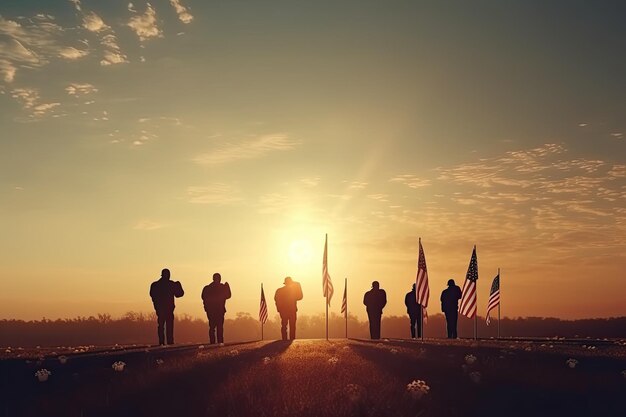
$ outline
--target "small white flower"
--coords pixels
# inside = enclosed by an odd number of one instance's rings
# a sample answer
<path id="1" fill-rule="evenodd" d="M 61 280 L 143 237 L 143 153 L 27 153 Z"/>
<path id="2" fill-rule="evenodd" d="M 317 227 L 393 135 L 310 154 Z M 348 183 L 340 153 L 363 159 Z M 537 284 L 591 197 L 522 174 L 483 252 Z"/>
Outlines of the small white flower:
<path id="1" fill-rule="evenodd" d="M 233 349 L 228 353 L 232 356 L 235 356 L 239 354 L 239 351 L 235 349 Z"/>
<path id="2" fill-rule="evenodd" d="M 198 349 L 204 349 L 205 346 L 204 345 L 200 345 L 199 344 Z"/>
<path id="3" fill-rule="evenodd" d="M 164 360 L 159 358 L 160 359 L 156 359 L 156 364 L 159 365 L 159 366 L 164 364 Z"/>
<path id="4" fill-rule="evenodd" d="M 398 352 L 398 350 L 394 348 L 392 348 L 391 350 L 390 348 L 390 353 L 395 354 L 399 353 Z"/>
<path id="5" fill-rule="evenodd" d="M 385 337 L 384 342 L 389 342 L 390 340 L 386 338 Z"/>
<path id="6" fill-rule="evenodd" d="M 350 347 L 347 345 L 343 347 L 343 350 L 348 351 L 346 350 L 350 350 Z"/>
<path id="7" fill-rule="evenodd" d="M 411 383 L 407 384 L 407 392 L 415 399 L 419 399 L 428 394 L 431 388 L 422 380 L 413 380 Z"/>
<path id="8" fill-rule="evenodd" d="M 339 361 L 339 358 L 335 356 L 332 357 L 328 359 L 328 363 L 332 365 L 336 365 Z"/>
<path id="9" fill-rule="evenodd" d="M 53 373 L 46 369 L 41 369 L 36 372 L 35 371 L 35 375 L 39 381 L 40 382 L 46 382 L 51 374 Z"/>
<path id="10" fill-rule="evenodd" d="M 58 359 L 61 364 L 66 364 L 68 360 L 67 356 L 63 355 L 61 356 L 59 356 Z"/>
<path id="11" fill-rule="evenodd" d="M 7 348 L 5 351 L 5 353 L 9 354 L 13 352 L 12 351 L 10 348 Z"/>
<path id="12" fill-rule="evenodd" d="M 124 371 L 126 365 L 125 362 L 121 361 L 117 361 L 112 364 L 112 369 L 117 372 L 121 372 Z"/>
<path id="13" fill-rule="evenodd" d="M 525 348 L 525 351 L 529 351 L 528 352 L 532 351 L 532 348 L 529 346 Z"/>
<path id="14" fill-rule="evenodd" d="M 346 387 L 345 391 L 347 396 L 351 402 L 356 403 L 361 402 L 365 397 L 365 390 L 362 386 L 355 384 L 348 384 Z"/>
<path id="15" fill-rule="evenodd" d="M 481 379 L 481 375 L 480 372 L 476 371 L 469 373 L 469 377 L 472 382 L 476 384 L 480 383 Z"/>
<path id="16" fill-rule="evenodd" d="M 579 362 L 575 359 L 570 358 L 570 359 L 567 360 L 566 363 L 570 369 L 571 367 L 572 369 L 576 367 L 578 363 Z"/>
<path id="17" fill-rule="evenodd" d="M 263 358 L 263 363 L 267 365 L 269 362 L 270 364 L 271 358 L 267 356 Z"/>
<path id="18" fill-rule="evenodd" d="M 469 354 L 465 356 L 465 362 L 469 365 L 471 365 L 475 363 L 477 359 L 473 354 Z"/>

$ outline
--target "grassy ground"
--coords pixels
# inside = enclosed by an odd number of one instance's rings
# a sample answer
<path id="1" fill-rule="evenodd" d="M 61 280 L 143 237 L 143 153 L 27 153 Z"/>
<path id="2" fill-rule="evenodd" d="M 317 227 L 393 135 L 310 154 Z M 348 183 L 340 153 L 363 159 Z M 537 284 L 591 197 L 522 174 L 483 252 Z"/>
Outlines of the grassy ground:
<path id="1" fill-rule="evenodd" d="M 18 361 L 0 363 L 4 378 L 3 399 L 5 416 L 134 416 L 507 416 L 626 416 L 626 357 L 612 345 L 591 349 L 580 346 L 551 346 L 547 343 L 414 341 L 298 340 L 294 342 L 260 342 L 213 348 L 192 347 L 188 349 L 126 352 L 94 355 L 70 360 L 64 365 L 53 359 L 42 363 Z M 33 373 L 42 366 L 53 372 L 47 382 L 39 383 Z M 428 388 L 409 390 L 407 384 L 422 380 Z M 117 360 L 125 361 L 125 369 L 118 373 L 110 365 Z M 571 357 L 579 362 L 572 368 L 565 363 Z"/>

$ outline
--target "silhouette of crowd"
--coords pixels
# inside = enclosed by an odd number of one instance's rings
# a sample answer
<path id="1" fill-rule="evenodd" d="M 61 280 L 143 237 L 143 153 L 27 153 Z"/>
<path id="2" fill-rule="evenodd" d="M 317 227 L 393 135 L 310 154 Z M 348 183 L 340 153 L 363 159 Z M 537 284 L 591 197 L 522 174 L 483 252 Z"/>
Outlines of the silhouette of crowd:
<path id="1" fill-rule="evenodd" d="M 174 319 L 175 299 L 185 295 L 180 281 L 172 281 L 169 269 L 162 269 L 160 278 L 151 284 L 150 293 L 157 318 L 157 337 L 160 345 L 174 345 Z M 232 297 L 230 286 L 227 282 L 221 283 L 221 273 L 214 273 L 212 282 L 204 287 L 201 294 L 204 310 L 208 318 L 210 344 L 224 345 L 224 322 L 226 301 Z M 297 302 L 303 299 L 302 285 L 288 276 L 284 279 L 283 286 L 276 290 L 274 298 L 275 304 L 281 320 L 281 340 L 292 340 L 296 339 Z M 381 338 L 381 323 L 383 310 L 387 303 L 387 295 L 378 281 L 373 281 L 370 290 L 365 293 L 363 299 L 369 322 L 370 337 L 375 340 Z M 458 303 L 462 295 L 461 289 L 450 278 L 447 288 L 440 294 L 441 309 L 445 316 L 447 325 L 447 338 L 457 339 Z M 405 295 L 405 303 L 410 324 L 410 334 L 413 339 L 422 337 L 423 308 L 417 301 L 415 283 L 412 290 Z"/>

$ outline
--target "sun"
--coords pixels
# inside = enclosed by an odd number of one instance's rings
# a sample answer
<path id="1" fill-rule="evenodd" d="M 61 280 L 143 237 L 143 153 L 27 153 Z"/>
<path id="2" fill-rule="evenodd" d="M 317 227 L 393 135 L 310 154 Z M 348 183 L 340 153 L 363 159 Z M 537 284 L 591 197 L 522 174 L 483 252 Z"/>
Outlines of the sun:
<path id="1" fill-rule="evenodd" d="M 292 263 L 297 264 L 308 264 L 312 259 L 312 253 L 313 255 L 312 247 L 309 241 L 303 239 L 299 239 L 291 242 L 289 246 L 288 253 L 289 258 Z"/>

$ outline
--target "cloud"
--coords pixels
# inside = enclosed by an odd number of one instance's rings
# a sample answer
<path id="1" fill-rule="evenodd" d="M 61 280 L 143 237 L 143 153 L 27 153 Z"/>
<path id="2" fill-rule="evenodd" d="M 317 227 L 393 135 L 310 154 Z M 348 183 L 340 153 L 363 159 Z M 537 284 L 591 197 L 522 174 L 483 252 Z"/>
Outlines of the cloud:
<path id="1" fill-rule="evenodd" d="M 321 179 L 321 178 L 316 176 L 316 177 L 301 178 L 299 181 L 302 184 L 307 187 L 316 187 L 319 183 Z"/>
<path id="2" fill-rule="evenodd" d="M 89 31 L 97 33 L 110 28 L 109 26 L 105 24 L 101 17 L 94 12 L 90 11 L 83 14 L 83 21 L 82 26 Z"/>
<path id="3" fill-rule="evenodd" d="M 351 189 L 365 189 L 368 185 L 368 183 L 367 182 L 357 181 L 343 181 L 348 183 L 348 188 Z"/>
<path id="4" fill-rule="evenodd" d="M 90 53 L 86 50 L 80 50 L 73 47 L 66 47 L 62 49 L 61 49 L 59 53 L 60 57 L 70 60 L 74 60 L 79 59 L 88 55 Z"/>
<path id="5" fill-rule="evenodd" d="M 4 59 L 0 59 L 0 76 L 6 83 L 10 83 L 14 80 L 17 69 L 12 63 Z"/>
<path id="6" fill-rule="evenodd" d="M 141 41 L 143 41 L 157 37 L 162 37 L 162 31 L 158 28 L 157 23 L 156 11 L 149 2 L 146 5 L 146 12 L 141 15 L 131 17 L 131 18 L 127 25 L 129 27 L 134 31 Z"/>
<path id="7" fill-rule="evenodd" d="M 368 198 L 382 202 L 388 202 L 389 200 L 389 196 L 386 194 L 371 194 L 367 195 Z"/>
<path id="8" fill-rule="evenodd" d="M 419 188 L 428 186 L 431 184 L 431 180 L 420 178 L 416 176 L 408 174 L 403 175 L 398 175 L 394 177 L 389 180 L 391 182 L 397 182 L 405 185 L 411 188 Z"/>
<path id="9" fill-rule="evenodd" d="M 216 183 L 204 186 L 189 186 L 187 189 L 187 196 L 190 203 L 198 204 L 225 205 L 232 204 L 242 200 L 238 189 L 231 185 L 220 183 Z"/>
<path id="10" fill-rule="evenodd" d="M 170 0 L 170 3 L 174 8 L 177 14 L 180 21 L 186 24 L 189 24 L 193 19 L 193 17 L 189 11 L 186 7 L 182 5 L 180 0 Z"/>
<path id="11" fill-rule="evenodd" d="M 37 89 L 29 88 L 18 88 L 11 91 L 11 97 L 17 100 L 22 106 L 24 110 L 30 113 L 30 117 L 40 117 L 45 115 L 55 108 L 61 105 L 57 102 L 45 103 L 40 103 L 40 95 Z"/>
<path id="12" fill-rule="evenodd" d="M 127 63 L 128 61 L 126 55 L 122 53 L 117 41 L 116 36 L 112 33 L 104 35 L 101 39 L 101 44 L 104 49 L 103 53 L 103 57 L 100 63 L 102 66 L 106 66 L 118 64 Z"/>
<path id="13" fill-rule="evenodd" d="M 70 83 L 65 89 L 68 95 L 78 97 L 89 94 L 95 93 L 99 90 L 91 84 L 87 83 Z"/>
<path id="14" fill-rule="evenodd" d="M 161 229 L 165 227 L 166 227 L 166 225 L 162 223 L 147 219 L 142 219 L 137 222 L 133 227 L 134 230 L 138 230 L 149 231 Z"/>
<path id="15" fill-rule="evenodd" d="M 196 156 L 193 161 L 202 165 L 215 165 L 224 164 L 239 160 L 256 159 L 264 156 L 271 152 L 292 150 L 297 146 L 298 142 L 291 139 L 285 134 L 276 133 L 278 134 L 272 134 L 260 136 L 237 143 L 231 143 L 225 144 L 211 152 L 206 153 Z"/>
<path id="16" fill-rule="evenodd" d="M 49 63 L 51 59 L 60 56 L 60 51 L 65 48 L 62 44 L 64 29 L 54 21 L 54 17 L 46 15 L 38 15 L 29 19 L 21 18 L 20 22 L 6 19 L 0 16 L 0 73 L 4 82 L 10 83 L 14 81 L 18 68 L 39 68 Z"/>

